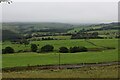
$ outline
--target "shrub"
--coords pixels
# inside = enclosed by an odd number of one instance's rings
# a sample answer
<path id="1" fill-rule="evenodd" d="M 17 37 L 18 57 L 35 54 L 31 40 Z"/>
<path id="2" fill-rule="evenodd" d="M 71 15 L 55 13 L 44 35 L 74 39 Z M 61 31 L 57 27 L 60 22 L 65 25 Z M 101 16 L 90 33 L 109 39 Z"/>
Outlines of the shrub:
<path id="1" fill-rule="evenodd" d="M 60 47 L 59 50 L 59 52 L 64 53 L 68 53 L 69 51 L 67 47 Z"/>
<path id="2" fill-rule="evenodd" d="M 5 49 L 2 49 L 2 54 L 5 54 Z"/>
<path id="3" fill-rule="evenodd" d="M 70 47 L 70 52 L 72 53 L 79 52 L 79 47 L 75 47 L 77 46 L 73 47 Z"/>
<path id="4" fill-rule="evenodd" d="M 31 43 L 27 40 L 23 40 L 23 42 L 25 46 Z"/>
<path id="5" fill-rule="evenodd" d="M 35 44 L 31 44 L 31 50 L 32 52 L 36 52 L 37 50 L 37 45 Z"/>
<path id="6" fill-rule="evenodd" d="M 14 49 L 11 47 L 6 47 L 3 51 L 3 53 L 14 53 Z"/>
<path id="7" fill-rule="evenodd" d="M 89 50 L 85 47 L 81 47 L 83 46 L 79 47 L 80 52 L 85 52 Z"/>
<path id="8" fill-rule="evenodd" d="M 70 47 L 70 51 L 71 53 L 80 52 L 86 52 L 87 50 L 87 48 L 85 47 L 80 46 L 82 47 L 78 47 L 74 46 L 76 47 Z"/>
<path id="9" fill-rule="evenodd" d="M 41 48 L 41 52 L 49 52 L 53 51 L 54 47 L 51 45 L 46 45 Z"/>

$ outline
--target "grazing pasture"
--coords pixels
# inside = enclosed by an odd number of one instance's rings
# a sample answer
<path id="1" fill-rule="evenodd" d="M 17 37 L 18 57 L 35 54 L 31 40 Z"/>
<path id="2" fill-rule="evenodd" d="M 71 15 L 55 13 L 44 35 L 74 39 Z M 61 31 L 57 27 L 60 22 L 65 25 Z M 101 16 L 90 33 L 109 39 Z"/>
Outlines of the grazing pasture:
<path id="1" fill-rule="evenodd" d="M 27 67 L 27 66 L 46 65 L 58 65 L 59 63 L 59 54 L 60 56 L 60 64 L 76 64 L 87 63 L 91 63 L 108 62 L 119 61 L 118 58 L 119 53 L 118 52 L 118 40 L 116 39 L 90 39 L 89 41 L 93 43 L 90 43 L 82 39 L 83 40 L 78 40 L 58 40 L 40 41 L 33 41 L 30 43 L 39 44 L 39 48 L 47 44 L 53 45 L 55 48 L 53 52 L 45 53 L 28 52 L 20 53 L 6 54 L 2 54 L 2 68 L 23 67 L 21 66 Z M 33 70 L 27 71 L 9 72 L 3 72 L 3 78 L 117 78 L 118 72 L 118 65 L 112 65 L 110 66 L 100 66 L 88 67 L 84 67 L 76 69 L 71 69 L 53 70 Z M 92 48 L 111 47 L 115 47 L 115 49 L 98 51 L 94 52 L 89 52 L 91 51 L 86 52 L 70 53 L 60 53 L 57 51 L 61 46 L 65 46 L 69 48 L 69 47 L 76 46 L 84 46 L 88 48 Z M 30 45 L 27 45 L 25 48 L 25 45 L 16 44 L 12 44 L 9 42 L 4 42 L 3 45 L 3 47 L 9 46 L 13 47 L 16 51 L 19 50 L 26 49 L 24 48 L 30 49 Z M 94 43 L 95 45 L 92 44 Z"/>
<path id="2" fill-rule="evenodd" d="M 37 41 L 32 41 L 29 43 L 33 43 L 38 45 L 39 44 L 38 48 L 40 48 L 45 45 L 49 44 L 54 46 L 54 51 L 57 51 L 60 47 L 65 46 L 63 47 L 68 47 L 69 48 L 75 46 L 83 46 L 89 48 L 99 48 L 100 46 L 113 47 L 117 48 L 118 46 L 118 39 L 92 39 L 88 40 L 96 44 L 97 45 L 99 46 L 95 46 L 87 42 L 83 39 L 76 39 L 74 40 L 51 40 Z M 8 46 L 13 48 L 16 52 L 20 50 L 30 50 L 30 44 L 26 46 L 22 44 L 13 44 L 9 41 L 6 41 L 2 43 L 2 46 L 3 48 L 8 47 Z"/>
<path id="3" fill-rule="evenodd" d="M 35 27 L 34 24 L 14 24 L 12 23 L 11 27 L 5 27 L 11 29 L 6 29 L 9 31 L 3 31 L 7 34 L 2 36 L 5 38 L 10 37 L 10 39 L 4 39 L 3 42 L 0 42 L 0 49 L 2 49 L 2 59 L 0 62 L 2 65 L 2 69 L 4 70 L 8 70 L 8 72 L 4 71 L 3 72 L 3 78 L 117 78 L 118 76 L 118 66 L 120 65 L 114 64 L 109 64 L 115 62 L 119 62 L 118 55 L 119 55 L 118 50 L 119 50 L 118 45 L 118 39 L 120 36 L 117 29 L 120 27 L 114 27 L 114 24 L 112 27 L 112 23 L 110 24 L 90 25 L 85 25 L 81 28 L 80 25 L 75 25 L 49 23 L 38 24 Z M 50 45 L 54 47 L 55 48 L 49 51 L 51 52 L 42 52 L 41 48 L 46 45 Z M 59 52 L 59 47 L 64 47 L 67 49 L 68 47 L 68 52 L 66 53 Z M 74 47 L 77 52 L 73 53 L 70 53 L 72 48 L 70 47 Z M 45 66 L 50 67 L 49 65 L 57 67 L 57 69 L 51 68 L 46 68 L 42 66 Z M 65 68 L 58 69 L 59 65 L 62 65 L 61 68 L 64 63 L 65 67 Z M 87 49 L 85 50 L 87 51 L 82 52 L 79 50 L 83 50 L 81 48 Z M 47 51 L 51 48 L 47 46 L 47 50 L 45 47 L 45 51 Z M 90 67 L 84 65 L 90 62 Z M 31 44 L 35 45 L 36 47 L 31 48 Z M 103 63 L 106 65 L 99 64 L 99 66 L 95 64 L 97 64 L 98 63 Z M 20 38 L 16 38 L 19 32 Z M 14 41 L 16 40 L 20 40 L 17 42 L 11 42 L 9 41 Z M 71 65 L 74 66 L 71 68 L 67 66 Z M 40 68 L 41 65 L 44 69 L 45 70 L 41 69 Z M 75 65 L 78 65 L 76 70 Z M 77 38 L 73 39 L 72 36 Z M 6 46 L 7 48 L 10 47 L 6 51 Z M 12 54 L 10 51 L 13 50 Z M 15 26 L 17 27 L 13 28 L 11 28 Z M 35 68 L 38 67 L 38 70 Z M 84 35 L 82 34 L 86 34 L 86 36 Z M 21 68 L 23 69 L 25 70 L 21 70 Z M 94 36 L 93 34 L 94 31 Z M 83 39 L 78 39 L 81 38 Z"/>
<path id="4" fill-rule="evenodd" d="M 51 65 L 59 64 L 59 54 L 57 53 L 32 53 L 26 52 L 28 53 L 23 53 L 7 54 L 3 54 L 3 59 L 2 57 L 3 65 L 2 63 L 3 68 L 8 67 L 26 66 L 41 65 L 46 65 L 53 64 Z M 118 61 L 118 51 L 117 49 L 115 50 L 109 50 L 108 52 L 108 50 L 100 52 L 87 52 L 71 53 L 60 53 L 60 58 L 61 56 L 60 63 L 63 64 L 72 64 L 87 63 L 91 63 L 106 62 Z"/>
<path id="5" fill-rule="evenodd" d="M 28 71 L 10 72 L 4 72 L 2 75 L 3 78 L 118 78 L 118 65 L 112 65 L 110 66 L 100 66 L 88 67 L 84 67 L 77 69 L 71 69 L 53 70 L 32 70 Z M 117 48 L 114 50 L 107 50 L 100 52 L 88 52 L 70 53 L 61 53 L 60 56 L 61 58 L 60 63 L 63 64 L 71 64 L 88 63 L 92 63 L 107 62 L 118 61 L 118 55 L 117 42 L 113 43 L 110 43 L 113 40 L 108 41 L 109 43 L 103 41 L 101 45 L 99 40 L 95 43 L 98 44 L 100 45 L 98 46 L 103 46 L 103 44 L 106 44 L 106 46 L 113 46 Z M 59 54 L 54 52 L 48 53 L 32 53 L 26 52 L 28 53 L 23 53 L 7 54 L 3 54 L 3 68 L 11 67 L 24 66 L 44 65 L 50 65 L 48 64 L 54 65 L 59 64 Z M 94 42 L 94 40 L 90 40 L 93 42 Z"/>

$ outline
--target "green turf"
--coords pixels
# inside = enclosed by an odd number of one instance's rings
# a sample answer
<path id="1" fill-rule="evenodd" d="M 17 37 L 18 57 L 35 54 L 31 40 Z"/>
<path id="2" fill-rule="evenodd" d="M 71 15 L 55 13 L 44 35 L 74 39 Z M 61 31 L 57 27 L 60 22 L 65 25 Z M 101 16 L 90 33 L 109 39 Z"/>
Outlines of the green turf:
<path id="1" fill-rule="evenodd" d="M 88 43 L 83 40 L 48 40 L 50 41 L 47 40 L 45 41 L 33 41 L 30 43 L 39 44 L 38 48 L 40 48 L 45 45 L 49 44 L 54 46 L 56 48 L 53 50 L 58 50 L 59 48 L 60 47 L 65 46 L 69 48 L 70 47 L 75 46 L 79 46 L 92 47 L 96 47 Z M 3 44 L 3 48 L 7 47 L 8 46 L 12 47 L 16 50 L 15 51 L 21 50 L 30 49 L 30 45 L 27 45 L 25 48 L 25 45 L 17 44 L 12 44 L 9 42 L 4 42 Z"/>
<path id="2" fill-rule="evenodd" d="M 73 29 L 68 31 L 68 33 L 71 33 L 78 32 L 84 28 L 75 28 Z"/>
<path id="3" fill-rule="evenodd" d="M 47 54 L 48 53 L 44 54 L 46 53 L 43 54 L 33 53 L 18 53 L 14 54 L 4 54 L 3 57 L 3 67 L 11 67 L 20 66 L 35 65 L 41 65 L 54 64 L 58 64 L 59 62 L 59 54 L 55 53 L 51 53 Z M 73 53 L 65 53 L 61 54 L 61 64 L 69 64 L 84 63 L 91 63 L 104 62 L 117 61 L 118 59 L 118 54 L 117 50 L 109 50 L 111 51 L 95 52 L 89 52 Z"/>
<path id="4" fill-rule="evenodd" d="M 98 32 L 100 34 L 104 35 L 106 33 L 114 33 L 114 32 L 118 33 L 120 31 L 116 30 L 100 30 L 102 31 L 99 30 L 97 31 L 90 31 L 87 33 Z"/>
<path id="5" fill-rule="evenodd" d="M 85 26 L 81 26 L 79 27 L 73 28 L 73 29 L 68 31 L 68 33 L 70 33 L 79 32 L 79 31 L 84 29 L 87 30 L 92 29 L 90 28 L 94 29 L 98 29 L 102 27 L 103 26 L 90 26 L 92 27 Z"/>
<path id="6" fill-rule="evenodd" d="M 64 46 L 68 47 L 75 46 L 84 46 L 89 48 L 92 47 L 92 48 L 95 47 L 105 46 L 108 47 L 114 47 L 117 49 L 113 50 L 107 50 L 100 52 L 88 52 L 72 53 L 61 53 L 61 64 L 68 64 L 85 63 L 92 63 L 103 62 L 118 61 L 118 40 L 116 39 L 90 39 L 92 40 L 88 40 L 94 43 L 99 46 L 95 46 L 91 44 L 86 42 L 83 40 L 58 40 L 42 41 L 33 41 L 32 43 L 38 44 L 40 45 L 39 47 L 43 46 L 47 44 L 50 44 L 54 46 L 56 51 L 57 50 L 60 48 L 58 47 Z M 58 64 L 59 56 L 58 52 L 53 51 L 55 52 L 47 53 L 29 53 L 31 52 L 23 53 L 7 54 L 3 54 L 3 67 L 12 67 L 19 66 L 36 65 L 41 65 L 54 64 Z M 3 45 L 4 43 L 3 47 L 8 46 L 12 46 L 15 50 L 28 48 L 29 50 L 30 46 L 29 47 L 25 47 L 24 45 L 15 44 L 12 44 L 9 42 L 4 42 Z"/>
<path id="7" fill-rule="evenodd" d="M 39 44 L 38 48 L 40 48 L 45 45 L 49 44 L 54 46 L 55 49 L 53 50 L 57 50 L 61 47 L 64 46 L 70 48 L 68 47 L 77 46 L 83 46 L 89 48 L 97 47 L 89 43 L 85 42 L 85 40 L 83 39 L 78 39 L 76 40 L 51 40 L 47 41 L 49 40 L 43 41 L 33 41 L 30 43 Z M 92 42 L 97 44 L 98 45 L 109 46 L 110 48 L 110 46 L 114 47 L 115 46 L 116 47 L 118 43 L 116 42 L 118 42 L 117 39 L 92 39 L 89 41 L 93 41 Z M 14 48 L 13 49 L 16 51 L 21 50 L 30 50 L 30 45 L 27 45 L 25 48 L 25 45 L 17 44 L 11 44 L 11 42 L 7 41 L 5 42 L 3 42 L 2 47 L 4 48 L 9 46 Z M 104 42 L 106 43 L 103 43 Z"/>
<path id="8" fill-rule="evenodd" d="M 90 39 L 92 40 L 88 40 L 99 46 L 100 46 L 113 47 L 118 48 L 118 40 L 116 39 Z"/>

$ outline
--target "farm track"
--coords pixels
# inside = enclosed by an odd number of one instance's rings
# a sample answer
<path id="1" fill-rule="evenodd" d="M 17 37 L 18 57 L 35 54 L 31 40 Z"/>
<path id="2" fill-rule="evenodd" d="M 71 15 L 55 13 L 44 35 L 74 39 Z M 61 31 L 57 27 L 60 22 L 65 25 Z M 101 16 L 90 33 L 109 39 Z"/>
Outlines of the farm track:
<path id="1" fill-rule="evenodd" d="M 116 65 L 120 65 L 120 62 L 105 62 L 101 63 L 88 63 L 74 64 L 68 64 L 54 65 L 43 65 L 29 66 L 19 67 L 5 68 L 2 69 L 3 72 L 9 72 L 20 71 L 33 70 L 47 70 L 60 69 L 75 69 L 85 67 L 90 67 L 94 66 L 92 67 L 99 66 L 105 66 Z"/>

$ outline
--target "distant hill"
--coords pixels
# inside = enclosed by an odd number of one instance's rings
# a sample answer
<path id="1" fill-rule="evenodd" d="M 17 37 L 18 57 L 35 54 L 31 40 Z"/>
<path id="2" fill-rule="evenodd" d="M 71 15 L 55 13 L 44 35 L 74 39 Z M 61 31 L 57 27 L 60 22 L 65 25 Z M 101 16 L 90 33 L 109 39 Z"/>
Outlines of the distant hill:
<path id="1" fill-rule="evenodd" d="M 70 29 L 76 26 L 76 25 L 69 24 L 65 23 L 49 23 L 45 22 L 47 23 L 44 22 L 42 23 L 3 23 L 3 30 L 9 30 L 15 32 L 22 33 L 26 33 L 38 31 L 43 32 L 41 31 L 46 32 L 55 32 L 53 31 L 60 32 L 65 32 Z"/>
<path id="2" fill-rule="evenodd" d="M 20 34 L 13 32 L 9 30 L 2 30 L 2 38 L 3 42 L 5 40 L 11 40 L 20 39 L 22 36 Z M 0 31 L 1 31 L 1 30 L 0 29 Z"/>
<path id="3" fill-rule="evenodd" d="M 71 30 L 67 32 L 72 33 L 82 31 L 84 30 L 86 32 L 98 31 L 96 32 L 101 31 L 107 31 L 107 32 L 111 31 L 115 31 L 116 32 L 117 30 L 117 33 L 120 28 L 120 26 L 117 22 L 115 23 L 108 23 L 104 24 L 106 23 L 100 24 L 93 24 L 82 26 L 76 27 L 78 28 L 74 28 Z"/>
<path id="4" fill-rule="evenodd" d="M 89 32 L 94 32 L 92 31 L 99 32 L 101 34 L 106 31 L 108 32 L 112 31 L 113 32 L 118 32 L 119 28 L 120 30 L 120 25 L 119 27 L 118 23 L 111 23 L 95 24 L 84 25 L 82 24 L 74 24 L 62 23 L 58 23 L 44 22 L 36 23 L 38 22 L 34 23 L 36 22 L 32 23 L 28 22 L 25 23 L 15 22 L 13 23 L 3 23 L 2 26 L 3 33 L 2 37 L 3 35 L 3 40 L 12 39 L 16 39 L 21 38 L 21 34 L 23 37 L 23 35 L 30 34 L 30 35 L 34 33 L 39 33 L 39 34 L 43 33 L 44 34 L 49 33 L 47 34 L 52 33 L 71 33 L 75 34 L 73 33 L 82 31 Z"/>

